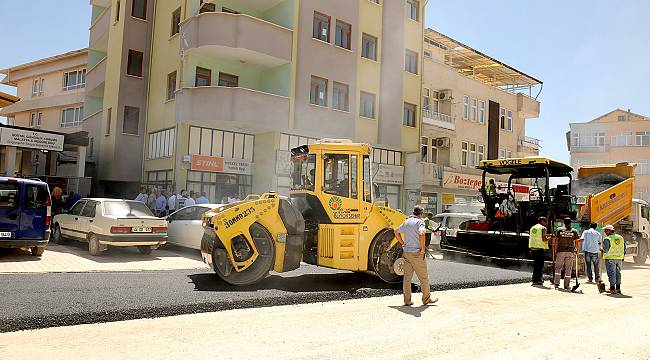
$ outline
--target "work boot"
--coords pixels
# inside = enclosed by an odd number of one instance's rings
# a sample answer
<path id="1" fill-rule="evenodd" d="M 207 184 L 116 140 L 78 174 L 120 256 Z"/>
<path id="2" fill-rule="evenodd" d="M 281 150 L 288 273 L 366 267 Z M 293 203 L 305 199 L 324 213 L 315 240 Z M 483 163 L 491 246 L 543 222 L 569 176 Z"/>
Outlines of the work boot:
<path id="1" fill-rule="evenodd" d="M 614 286 L 610 286 L 609 290 L 607 291 L 612 294 L 616 294 L 616 290 Z"/>

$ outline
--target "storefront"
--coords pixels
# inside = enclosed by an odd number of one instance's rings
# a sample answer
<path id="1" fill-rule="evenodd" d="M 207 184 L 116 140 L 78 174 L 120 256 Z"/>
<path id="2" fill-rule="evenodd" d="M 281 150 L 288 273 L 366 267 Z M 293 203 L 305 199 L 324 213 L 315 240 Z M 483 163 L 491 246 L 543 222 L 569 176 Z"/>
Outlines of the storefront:
<path id="1" fill-rule="evenodd" d="M 387 201 L 391 208 L 397 209 L 401 209 L 401 192 L 404 176 L 404 167 L 397 165 L 390 165 L 378 163 L 373 163 L 373 169 L 374 175 L 373 180 L 377 187 L 375 196 L 377 201 Z"/>
<path id="2" fill-rule="evenodd" d="M 246 160 L 228 159 L 221 157 L 198 155 L 195 154 L 190 156 L 190 168 L 187 172 L 186 189 L 201 194 L 205 193 L 210 202 L 215 203 L 226 203 L 228 198 L 241 199 L 252 193 L 252 185 L 251 162 Z"/>

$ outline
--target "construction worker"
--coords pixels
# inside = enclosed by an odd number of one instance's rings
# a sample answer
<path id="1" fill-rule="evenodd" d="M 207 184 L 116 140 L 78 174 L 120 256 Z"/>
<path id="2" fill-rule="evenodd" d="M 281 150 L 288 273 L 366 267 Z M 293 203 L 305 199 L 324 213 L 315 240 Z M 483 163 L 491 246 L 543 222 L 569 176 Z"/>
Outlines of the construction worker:
<path id="1" fill-rule="evenodd" d="M 494 179 L 490 179 L 487 186 L 486 187 L 486 191 L 487 195 L 492 196 L 497 195 L 497 191 Z"/>
<path id="2" fill-rule="evenodd" d="M 547 218 L 542 216 L 538 218 L 538 224 L 534 225 L 530 230 L 529 243 L 529 248 L 533 262 L 532 285 L 543 285 L 543 270 L 545 257 L 549 247 L 548 242 L 554 235 L 547 235 L 547 230 L 548 222 Z"/>
<path id="3" fill-rule="evenodd" d="M 396 238 L 403 248 L 404 270 L 403 285 L 404 301 L 404 305 L 409 306 L 413 305 L 411 298 L 411 282 L 414 271 L 420 281 L 422 292 L 422 301 L 423 305 L 433 304 L 439 299 L 431 298 L 429 281 L 428 280 L 427 265 L 425 257 L 425 225 L 422 219 L 424 213 L 423 209 L 419 207 L 415 207 L 412 215 L 403 222 L 397 229 L 395 233 Z"/>
<path id="4" fill-rule="evenodd" d="M 604 229 L 606 236 L 603 241 L 603 250 L 606 269 L 610 284 L 609 292 L 612 294 L 621 294 L 620 285 L 621 287 L 621 270 L 626 248 L 624 238 L 620 235 L 615 233 L 615 228 L 611 225 L 606 225 Z"/>
<path id="5" fill-rule="evenodd" d="M 570 289 L 571 274 L 575 260 L 574 256 L 576 252 L 576 242 L 580 237 L 578 233 L 571 225 L 572 222 L 570 218 L 564 218 L 564 227 L 559 228 L 557 231 L 557 252 L 555 260 L 554 283 L 555 288 L 558 289 L 563 271 L 564 273 L 564 289 Z"/>
<path id="6" fill-rule="evenodd" d="M 433 217 L 433 213 L 429 212 L 424 220 L 425 226 L 425 249 L 427 253 L 429 249 L 431 241 L 433 231 L 434 231 L 433 227 L 434 227 Z"/>

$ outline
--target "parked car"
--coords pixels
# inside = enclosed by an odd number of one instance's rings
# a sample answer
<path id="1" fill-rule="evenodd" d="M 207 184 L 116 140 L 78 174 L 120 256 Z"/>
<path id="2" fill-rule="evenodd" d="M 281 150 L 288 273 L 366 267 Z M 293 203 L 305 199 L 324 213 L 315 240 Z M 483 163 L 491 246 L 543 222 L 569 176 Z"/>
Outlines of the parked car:
<path id="1" fill-rule="evenodd" d="M 102 198 L 81 198 L 67 213 L 53 216 L 52 236 L 55 243 L 60 244 L 66 239 L 71 239 L 88 242 L 89 254 L 99 256 L 109 246 L 116 246 L 125 247 L 136 246 L 142 254 L 149 254 L 167 241 L 168 224 L 166 220 L 154 216 L 149 208 L 141 202 L 126 200 Z"/>
<path id="2" fill-rule="evenodd" d="M 50 237 L 51 201 L 48 185 L 40 180 L 0 177 L 0 247 L 7 248 L 29 248 L 33 256 L 42 256 Z"/>
<path id="3" fill-rule="evenodd" d="M 211 209 L 221 206 L 221 204 L 199 204 L 182 208 L 167 216 L 168 226 L 168 242 L 172 244 L 194 249 L 200 250 L 201 246 L 201 240 L 203 236 L 202 216 L 206 212 Z"/>
<path id="4" fill-rule="evenodd" d="M 461 224 L 466 221 L 473 220 L 478 220 L 482 215 L 470 213 L 441 213 L 434 216 L 432 220 L 435 224 L 433 229 L 435 230 L 432 234 L 432 239 L 431 244 L 438 249 L 440 247 L 440 243 L 443 238 L 455 237 L 460 225 Z"/>

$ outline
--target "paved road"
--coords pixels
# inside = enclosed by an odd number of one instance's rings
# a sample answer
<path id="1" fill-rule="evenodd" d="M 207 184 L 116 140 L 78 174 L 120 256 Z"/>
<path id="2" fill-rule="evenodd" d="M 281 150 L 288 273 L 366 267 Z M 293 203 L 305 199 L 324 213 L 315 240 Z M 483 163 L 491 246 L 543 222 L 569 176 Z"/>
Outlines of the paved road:
<path id="1" fill-rule="evenodd" d="M 400 293 L 401 285 L 387 285 L 372 275 L 326 269 L 305 265 L 298 270 L 283 274 L 273 274 L 260 283 L 245 287 L 232 287 L 218 280 L 214 273 L 201 269 L 186 270 L 131 272 L 68 273 L 14 274 L 0 274 L 0 287 L 3 301 L 0 307 L 0 332 L 68 325 L 155 317 L 243 308 L 272 306 L 392 295 Z M 463 264 L 431 259 L 429 266 L 432 290 L 442 290 L 525 282 L 530 278 L 528 273 L 483 266 Z"/>

